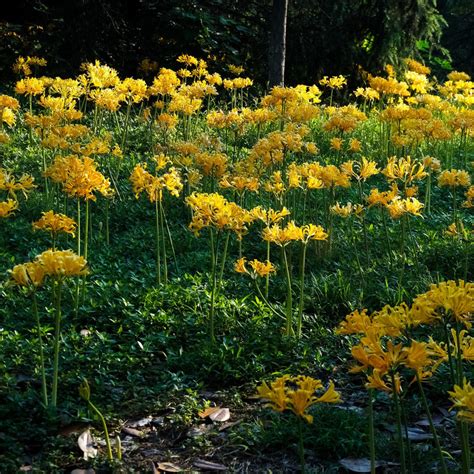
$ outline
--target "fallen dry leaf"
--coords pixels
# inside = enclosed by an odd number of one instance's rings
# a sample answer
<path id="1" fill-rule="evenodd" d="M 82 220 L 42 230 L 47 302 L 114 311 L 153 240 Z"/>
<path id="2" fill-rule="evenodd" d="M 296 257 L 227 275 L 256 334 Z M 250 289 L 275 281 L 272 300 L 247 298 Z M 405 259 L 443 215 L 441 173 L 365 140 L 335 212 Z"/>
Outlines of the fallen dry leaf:
<path id="1" fill-rule="evenodd" d="M 354 458 L 344 458 L 338 462 L 348 470 L 352 472 L 370 472 L 370 460 L 366 458 L 362 458 L 358 459 Z M 391 472 L 400 472 L 399 470 L 400 464 L 395 462 L 387 461 L 375 461 L 375 467 L 390 468 L 398 468 L 398 471 L 388 471 Z"/>
<path id="2" fill-rule="evenodd" d="M 83 456 L 84 460 L 88 460 L 90 458 L 96 458 L 98 451 L 94 446 L 94 442 L 89 429 L 87 429 L 79 436 L 78 441 L 79 448 L 83 451 Z"/>
<path id="3" fill-rule="evenodd" d="M 127 426 L 131 428 L 143 427 L 148 425 L 153 421 L 153 417 L 152 416 L 148 416 L 141 419 L 127 423 Z"/>
<path id="4" fill-rule="evenodd" d="M 241 423 L 242 420 L 236 420 L 238 421 L 230 422 L 226 422 L 222 424 L 219 428 L 219 431 L 223 431 L 229 428 Z"/>
<path id="5" fill-rule="evenodd" d="M 225 422 L 229 420 L 230 418 L 230 410 L 227 408 L 222 408 L 212 413 L 208 416 L 213 422 Z"/>
<path id="6" fill-rule="evenodd" d="M 182 472 L 185 470 L 184 469 L 177 465 L 173 463 L 169 462 L 158 463 L 158 470 L 165 472 Z"/>
<path id="7" fill-rule="evenodd" d="M 127 427 L 123 427 L 122 430 L 125 433 L 131 436 L 136 437 L 143 437 L 144 433 L 134 428 Z"/>
<path id="8" fill-rule="evenodd" d="M 411 441 L 422 441 L 430 439 L 434 438 L 433 437 L 432 433 L 428 433 L 423 430 L 419 428 L 413 427 L 408 427 L 407 430 L 408 435 L 408 439 Z M 403 432 L 403 436 L 406 437 L 405 432 Z"/>
<path id="9" fill-rule="evenodd" d="M 198 416 L 203 419 L 206 418 L 210 415 L 220 410 L 220 407 L 209 407 L 198 413 Z"/>
<path id="10" fill-rule="evenodd" d="M 370 459 L 364 458 L 344 458 L 338 462 L 346 469 L 352 472 L 365 473 L 371 473 L 371 463 Z M 376 468 L 383 464 L 377 461 L 376 460 L 375 465 Z"/>
<path id="11" fill-rule="evenodd" d="M 204 424 L 200 424 L 200 425 L 192 427 L 188 430 L 187 435 L 189 437 L 195 437 L 204 435 L 212 429 L 212 425 Z"/>
<path id="12" fill-rule="evenodd" d="M 193 463 L 194 467 L 198 468 L 203 469 L 214 471 L 226 471 L 227 467 L 221 464 L 208 461 L 199 459 L 198 459 Z"/>

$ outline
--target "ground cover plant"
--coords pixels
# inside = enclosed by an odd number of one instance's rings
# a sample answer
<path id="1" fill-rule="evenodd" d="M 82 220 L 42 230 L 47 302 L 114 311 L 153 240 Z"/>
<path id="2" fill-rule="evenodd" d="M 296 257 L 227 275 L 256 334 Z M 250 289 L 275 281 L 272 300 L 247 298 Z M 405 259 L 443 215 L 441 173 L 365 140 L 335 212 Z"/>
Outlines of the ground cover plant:
<path id="1" fill-rule="evenodd" d="M 423 64 L 408 58 L 400 71 L 389 66 L 377 77 L 365 72 L 366 86 L 350 91 L 343 76 L 325 77 L 316 85 L 259 90 L 241 67 L 230 65 L 228 77 L 220 77 L 204 60 L 182 54 L 175 69 L 157 69 L 151 82 L 131 77 L 121 79 L 116 70 L 98 62 L 84 64 L 78 77 L 47 78 L 44 58 L 19 58 L 14 67 L 19 79 L 0 96 L 0 263 L 3 273 L 0 313 L 1 472 L 65 472 L 89 468 L 101 472 L 201 471 L 274 472 L 469 472 L 472 463 L 470 429 L 474 418 L 472 313 L 474 308 L 472 269 L 474 84 L 466 73 L 452 72 L 440 83 Z"/>

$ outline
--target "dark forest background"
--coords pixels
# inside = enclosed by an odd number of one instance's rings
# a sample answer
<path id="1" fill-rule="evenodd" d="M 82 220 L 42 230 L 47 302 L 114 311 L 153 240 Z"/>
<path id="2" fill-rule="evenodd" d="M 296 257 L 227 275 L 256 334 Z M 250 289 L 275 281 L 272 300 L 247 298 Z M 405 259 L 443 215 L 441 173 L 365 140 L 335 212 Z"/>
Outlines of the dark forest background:
<path id="1" fill-rule="evenodd" d="M 82 62 L 98 59 L 118 69 L 122 75 L 137 74 L 137 64 L 146 57 L 156 61 L 160 67 L 175 65 L 175 58 L 184 52 L 203 58 L 214 56 L 217 63 L 213 69 L 218 70 L 228 63 L 244 65 L 249 75 L 264 85 L 267 79 L 269 42 L 272 18 L 273 0 L 17 0 L 9 3 L 8 10 L 3 9 L 0 25 L 0 74 L 3 81 L 12 76 L 11 66 L 17 56 L 38 55 L 48 59 L 48 75 L 76 74 Z M 473 74 L 474 40 L 474 0 L 290 0 L 287 19 L 286 84 L 313 83 L 323 75 L 354 74 L 359 65 L 372 72 L 377 72 L 387 63 L 396 63 L 408 55 L 425 61 L 440 78 L 452 68 Z"/>

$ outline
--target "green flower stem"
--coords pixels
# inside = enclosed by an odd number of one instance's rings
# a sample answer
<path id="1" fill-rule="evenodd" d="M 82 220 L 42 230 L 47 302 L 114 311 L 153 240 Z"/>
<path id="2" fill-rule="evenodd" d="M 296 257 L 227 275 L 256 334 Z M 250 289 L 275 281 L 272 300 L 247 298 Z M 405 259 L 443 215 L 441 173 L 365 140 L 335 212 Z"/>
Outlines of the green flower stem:
<path id="1" fill-rule="evenodd" d="M 269 280 L 270 276 L 271 275 L 267 274 L 265 280 L 265 298 L 268 298 L 269 290 Z M 266 255 L 267 259 L 266 257 L 267 262 L 270 261 L 270 242 L 268 241 L 265 243 L 267 244 Z"/>
<path id="2" fill-rule="evenodd" d="M 87 261 L 88 253 L 89 233 L 90 210 L 89 207 L 89 199 L 86 199 L 86 210 L 85 219 L 84 240 L 84 257 Z"/>
<path id="3" fill-rule="evenodd" d="M 425 199 L 425 207 L 427 215 L 431 214 L 431 187 L 432 175 L 431 168 L 428 173 L 426 184 Z"/>
<path id="4" fill-rule="evenodd" d="M 81 256 L 81 206 L 79 198 L 77 201 L 77 252 L 78 256 Z"/>
<path id="5" fill-rule="evenodd" d="M 110 200 L 106 199 L 105 208 L 105 215 L 106 223 L 105 221 L 106 239 L 106 243 L 109 247 L 110 243 L 110 231 L 109 212 L 109 201 Z"/>
<path id="6" fill-rule="evenodd" d="M 438 453 L 441 464 L 442 471 L 444 474 L 448 474 L 448 472 L 444 458 L 443 452 L 438 438 L 436 429 L 434 425 L 430 410 L 427 401 L 421 381 L 418 372 L 416 374 L 416 378 L 422 400 L 423 405 L 426 412 L 429 423 L 430 428 L 433 435 L 434 442 Z"/>
<path id="7" fill-rule="evenodd" d="M 283 257 L 285 266 L 285 270 L 287 282 L 287 291 L 286 312 L 286 335 L 289 336 L 295 333 L 294 332 L 292 326 L 292 287 L 291 276 L 285 246 L 283 246 L 282 249 Z"/>
<path id="8" fill-rule="evenodd" d="M 38 338 L 39 342 L 40 358 L 41 369 L 42 385 L 42 389 L 43 401 L 46 408 L 48 405 L 48 399 L 46 379 L 44 358 L 43 345 L 39 315 L 37 302 L 36 291 L 33 291 L 32 295 L 33 305 L 33 311 L 35 316 L 37 327 Z"/>
<path id="9" fill-rule="evenodd" d="M 29 110 L 31 117 L 33 114 L 32 96 L 33 95 L 29 94 Z M 33 138 L 32 128 L 30 125 L 28 134 L 29 138 L 29 143 L 31 146 Z M 3 122 L 3 119 L 2 120 Z"/>
<path id="10" fill-rule="evenodd" d="M 218 281 L 217 284 L 217 292 L 218 294 L 221 287 L 221 283 L 222 283 L 226 260 L 228 251 L 228 247 L 230 238 L 230 233 L 228 230 L 225 240 L 224 245 L 223 254 L 221 258 L 221 262 Z"/>
<path id="11" fill-rule="evenodd" d="M 164 213 L 163 208 L 161 200 L 159 202 L 160 224 L 160 232 L 162 244 L 163 259 L 164 279 L 164 281 L 165 285 L 168 281 L 167 257 L 166 246 L 164 227 L 164 217 L 163 219 Z"/>
<path id="12" fill-rule="evenodd" d="M 404 444 L 403 440 L 402 431 L 401 411 L 400 410 L 399 398 L 396 389 L 396 385 L 394 373 L 391 373 L 392 391 L 395 411 L 396 415 L 397 427 L 397 435 L 399 447 L 401 467 L 401 473 L 406 474 L 406 464 Z"/>
<path id="13" fill-rule="evenodd" d="M 410 474 L 413 474 L 413 466 L 411 448 L 411 443 L 409 437 L 407 421 L 406 414 L 404 407 L 403 401 L 401 397 L 399 397 L 399 401 L 400 409 L 405 436 L 407 456 L 408 466 L 408 470 Z"/>
<path id="14" fill-rule="evenodd" d="M 467 423 L 462 421 L 458 419 L 457 422 L 457 426 L 461 443 L 461 464 L 462 462 L 461 473 L 464 474 L 470 474 L 470 454 L 469 435 Z"/>
<path id="15" fill-rule="evenodd" d="M 400 267 L 400 271 L 398 285 L 398 289 L 400 293 L 403 287 L 403 282 L 407 257 L 406 252 L 406 214 L 403 214 L 401 218 L 401 235 L 400 252 L 402 260 Z M 400 294 L 400 299 L 402 297 Z"/>
<path id="16" fill-rule="evenodd" d="M 46 176 L 46 171 L 48 167 L 47 165 L 45 149 L 42 146 L 41 151 L 43 166 L 43 172 L 45 188 L 46 196 L 47 200 L 49 200 L 50 195 L 49 184 L 49 180 Z M 42 139 L 43 137 L 44 132 L 42 130 Z"/>
<path id="17" fill-rule="evenodd" d="M 120 462 L 122 459 L 122 447 L 121 440 L 119 435 L 117 435 L 116 438 L 116 445 L 117 457 Z"/>
<path id="18" fill-rule="evenodd" d="M 453 221 L 456 225 L 457 227 L 457 215 L 456 190 L 456 186 L 453 186 L 452 188 L 453 202 Z"/>
<path id="19" fill-rule="evenodd" d="M 97 128 L 98 116 L 98 107 L 96 102 L 95 104 L 93 116 L 93 131 L 95 135 L 95 133 Z"/>
<path id="20" fill-rule="evenodd" d="M 461 329 L 460 326 L 459 321 L 456 320 L 456 326 L 455 330 L 456 336 L 456 343 L 457 349 L 456 353 L 457 367 L 457 382 L 461 387 L 463 383 L 463 368 L 462 357 L 463 357 L 460 337 L 460 333 Z"/>
<path id="21" fill-rule="evenodd" d="M 457 381 L 456 379 L 454 365 L 451 350 L 451 346 L 448 328 L 447 325 L 447 321 L 445 320 L 443 324 L 444 333 L 447 350 L 448 356 L 448 363 L 450 371 L 451 381 L 451 385 L 455 385 Z"/>
<path id="22" fill-rule="evenodd" d="M 349 226 L 352 244 L 357 265 L 362 285 L 365 287 L 365 280 L 360 260 L 359 253 L 357 248 L 357 244 L 354 232 L 353 218 L 349 216 L 348 221 L 349 219 Z"/>
<path id="23" fill-rule="evenodd" d="M 303 242 L 303 248 L 301 261 L 300 276 L 300 291 L 298 311 L 297 328 L 297 337 L 301 339 L 302 331 L 302 320 L 304 301 L 304 296 L 305 274 L 305 262 L 306 258 L 307 242 Z"/>
<path id="24" fill-rule="evenodd" d="M 131 103 L 128 103 L 127 108 L 125 120 L 125 124 L 123 130 L 122 138 L 121 143 L 121 149 L 124 150 L 124 147 L 126 142 L 129 124 L 131 108 Z"/>
<path id="25" fill-rule="evenodd" d="M 390 238 L 388 229 L 386 213 L 382 206 L 381 211 L 383 224 L 385 235 L 385 239 L 387 247 L 387 251 L 389 258 L 390 267 L 391 269 L 393 265 L 392 258 L 392 252 Z"/>
<path id="26" fill-rule="evenodd" d="M 470 470 L 470 448 L 468 427 L 467 423 L 463 421 L 458 421 L 458 427 L 460 436 L 462 453 L 462 472 L 469 474 Z M 461 345 L 460 334 L 461 328 L 458 320 L 456 320 L 456 345 L 457 349 L 456 353 L 457 377 L 457 384 L 462 387 L 464 379 L 462 357 L 463 357 Z"/>
<path id="27" fill-rule="evenodd" d="M 106 422 L 104 417 L 97 407 L 89 400 L 88 399 L 88 404 L 91 409 L 95 412 L 100 419 L 101 421 L 105 437 L 105 443 L 106 441 L 108 459 L 111 460 L 113 459 L 112 449 L 111 446 L 110 439 Z"/>
<path id="28" fill-rule="evenodd" d="M 305 461 L 304 448 L 303 427 L 303 420 L 298 415 L 298 434 L 299 436 L 298 449 L 300 461 L 301 473 L 305 474 Z"/>
<path id="29" fill-rule="evenodd" d="M 465 255 L 463 267 L 463 280 L 467 282 L 468 269 L 469 265 L 470 249 L 472 244 L 471 244 L 467 238 L 464 238 L 463 241 L 464 253 Z"/>
<path id="30" fill-rule="evenodd" d="M 253 279 L 256 288 L 259 295 L 262 300 L 273 313 L 277 316 L 285 320 L 286 320 L 286 316 L 283 314 L 278 312 L 271 304 L 263 294 L 257 282 L 257 279 Z"/>
<path id="31" fill-rule="evenodd" d="M 161 267 L 160 234 L 160 217 L 159 204 L 158 197 L 156 197 L 155 202 L 155 220 L 156 242 L 156 270 L 157 284 L 161 286 Z"/>
<path id="32" fill-rule="evenodd" d="M 62 281 L 60 278 L 56 280 L 55 279 L 53 284 L 56 288 L 55 295 L 55 324 L 54 347 L 53 374 L 53 376 L 51 406 L 56 410 L 57 404 L 58 381 L 59 369 L 59 359 L 60 337 L 61 309 L 61 297 Z"/>
<path id="33" fill-rule="evenodd" d="M 364 244 L 366 253 L 367 265 L 368 267 L 370 264 L 370 257 L 368 240 L 367 227 L 365 217 L 363 213 L 361 216 L 363 227 Z M 360 202 L 362 205 L 364 201 L 363 196 L 363 191 L 362 182 L 359 178 L 358 183 L 358 189 Z"/>
<path id="34" fill-rule="evenodd" d="M 162 207 L 162 218 L 166 227 L 166 229 L 168 237 L 170 244 L 171 251 L 173 256 L 176 272 L 179 273 L 179 269 L 174 245 L 171 233 L 166 216 L 165 209 L 166 208 Z"/>
<path id="35" fill-rule="evenodd" d="M 371 474 L 375 474 L 376 470 L 375 461 L 375 444 L 374 421 L 374 412 L 373 408 L 374 396 L 374 392 L 373 388 L 368 390 L 369 394 L 368 412 L 369 418 L 369 438 L 370 456 Z"/>
<path id="36" fill-rule="evenodd" d="M 209 334 L 211 343 L 215 343 L 215 303 L 217 280 L 216 276 L 217 262 L 217 258 L 219 239 L 219 232 L 217 233 L 215 245 L 214 244 L 214 240 L 213 231 L 211 228 L 211 252 L 212 256 L 211 285 L 211 304 L 209 318 Z"/>

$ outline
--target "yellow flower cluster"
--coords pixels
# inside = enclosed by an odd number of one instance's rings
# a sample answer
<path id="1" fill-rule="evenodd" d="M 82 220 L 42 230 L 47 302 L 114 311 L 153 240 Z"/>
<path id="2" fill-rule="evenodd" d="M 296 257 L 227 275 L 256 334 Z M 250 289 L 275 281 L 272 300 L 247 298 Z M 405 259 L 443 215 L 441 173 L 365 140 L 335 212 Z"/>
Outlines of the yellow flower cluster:
<path id="1" fill-rule="evenodd" d="M 382 172 L 387 178 L 390 181 L 394 181 L 398 180 L 407 185 L 411 184 L 412 182 L 424 179 L 427 175 L 421 162 L 416 162 L 409 156 L 397 159 L 394 155 L 388 161 L 386 166 Z"/>
<path id="2" fill-rule="evenodd" d="M 41 218 L 33 223 L 33 228 L 35 229 L 47 231 L 56 234 L 62 232 L 72 235 L 74 238 L 77 224 L 73 219 L 63 214 L 59 213 L 55 213 L 51 210 L 43 213 Z"/>
<path id="3" fill-rule="evenodd" d="M 251 213 L 242 208 L 235 203 L 227 200 L 222 195 L 215 193 L 197 193 L 195 192 L 186 198 L 186 203 L 191 207 L 193 214 L 189 227 L 197 237 L 203 228 L 210 227 L 220 230 L 229 230 L 235 232 L 240 240 L 247 230 L 247 224 L 251 223 L 254 219 Z"/>
<path id="4" fill-rule="evenodd" d="M 264 223 L 267 227 L 273 224 L 276 224 L 281 221 L 286 217 L 290 215 L 290 211 L 285 207 L 278 211 L 272 209 L 264 210 L 261 206 L 257 206 L 250 211 L 253 217 L 259 220 Z"/>
<path id="5" fill-rule="evenodd" d="M 50 178 L 55 182 L 60 183 L 67 194 L 72 197 L 82 198 L 86 200 L 96 200 L 95 193 L 99 193 L 106 197 L 111 195 L 113 192 L 108 181 L 101 172 L 97 170 L 97 166 L 93 159 L 89 157 L 80 157 L 76 155 L 69 155 L 67 156 L 57 156 L 51 166 L 46 170 L 45 175 Z"/>
<path id="6" fill-rule="evenodd" d="M 281 227 L 277 224 L 275 224 L 265 228 L 262 233 L 263 240 L 270 242 L 282 247 L 287 245 L 293 241 L 300 241 L 306 244 L 311 240 L 326 240 L 329 236 L 320 225 L 309 224 L 301 226 L 297 226 L 294 221 L 290 221 L 285 227 Z"/>
<path id="7" fill-rule="evenodd" d="M 224 175 L 220 181 L 219 184 L 220 187 L 226 189 L 235 189 L 238 193 L 242 193 L 245 191 L 254 192 L 258 192 L 260 185 L 259 179 L 255 177 L 251 177 L 235 175 L 234 176 Z"/>
<path id="8" fill-rule="evenodd" d="M 46 59 L 34 56 L 30 57 L 30 56 L 25 57 L 19 56 L 15 62 L 13 66 L 13 71 L 18 74 L 23 74 L 24 76 L 28 76 L 32 75 L 32 71 L 31 66 L 44 67 L 47 65 Z"/>
<path id="9" fill-rule="evenodd" d="M 18 205 L 17 201 L 12 199 L 8 199 L 7 201 L 0 201 L 0 218 L 5 218 L 10 217 L 13 213 L 14 211 L 18 209 Z"/>
<path id="10" fill-rule="evenodd" d="M 32 77 L 22 79 L 16 83 L 15 90 L 16 93 L 22 95 L 34 96 L 43 94 L 45 90 L 45 85 L 44 80 Z"/>
<path id="11" fill-rule="evenodd" d="M 11 270 L 10 275 L 12 283 L 19 286 L 32 287 L 38 287 L 42 285 L 45 277 L 49 277 L 60 280 L 71 277 L 82 276 L 88 274 L 87 261 L 81 256 L 79 256 L 70 250 L 59 251 L 47 250 L 36 257 L 34 261 L 23 264 L 17 265 Z"/>
<path id="12" fill-rule="evenodd" d="M 367 116 L 354 105 L 349 105 L 338 108 L 332 107 L 328 108 L 329 118 L 323 128 L 328 131 L 351 132 L 355 130 L 359 124 L 367 120 Z"/>
<path id="13" fill-rule="evenodd" d="M 471 180 L 468 172 L 464 170 L 450 169 L 452 170 L 446 170 L 442 171 L 438 177 L 438 182 L 439 186 L 459 187 L 457 186 L 467 187 L 471 185 Z"/>
<path id="14" fill-rule="evenodd" d="M 413 304 L 417 306 L 426 318 L 440 318 L 439 310 L 443 311 L 445 315 L 451 316 L 460 323 L 464 324 L 467 328 L 471 328 L 474 311 L 474 283 L 459 280 L 458 282 L 450 280 L 446 282 L 442 282 L 438 284 L 432 284 L 429 291 L 419 296 L 415 299 Z"/>
<path id="15" fill-rule="evenodd" d="M 345 206 L 341 206 L 338 201 L 336 204 L 330 207 L 331 213 L 335 214 L 341 217 L 346 218 L 352 215 L 358 216 L 362 214 L 364 207 L 360 204 L 353 204 L 349 201 Z"/>
<path id="16" fill-rule="evenodd" d="M 249 275 L 253 278 L 260 277 L 265 277 L 271 274 L 276 272 L 276 268 L 270 261 L 262 262 L 256 259 L 249 262 L 248 263 L 246 258 L 242 257 L 236 261 L 235 266 L 235 272 Z M 246 266 L 247 262 L 251 268 L 250 272 Z"/>
<path id="17" fill-rule="evenodd" d="M 163 191 L 166 190 L 174 197 L 178 197 L 183 187 L 181 176 L 176 168 L 172 167 L 165 173 L 160 176 L 156 176 L 150 173 L 145 169 L 146 165 L 144 166 L 137 164 L 132 172 L 130 179 L 136 198 L 143 192 L 147 192 L 150 202 L 160 202 L 163 197 Z M 158 165 L 156 170 L 160 169 L 160 165 Z M 163 155 L 161 159 L 165 158 Z M 161 160 L 159 156 L 158 161 Z"/>
<path id="18" fill-rule="evenodd" d="M 25 175 L 21 176 L 18 180 L 10 173 L 4 169 L 0 168 L 0 191 L 5 191 L 15 200 L 17 201 L 16 192 L 20 191 L 26 196 L 28 192 L 35 188 L 34 182 L 34 178 L 29 175 Z"/>
<path id="19" fill-rule="evenodd" d="M 410 214 L 414 216 L 421 216 L 421 209 L 425 206 L 419 200 L 413 197 L 402 198 L 399 196 L 395 196 L 386 206 L 391 218 L 398 219 L 406 214 Z"/>
<path id="20" fill-rule="evenodd" d="M 319 82 L 319 84 L 328 87 L 332 89 L 340 89 L 345 85 L 347 84 L 347 80 L 344 76 L 340 75 L 338 76 L 331 76 L 333 77 L 324 76 Z"/>
<path id="21" fill-rule="evenodd" d="M 293 376 L 285 375 L 278 378 L 269 384 L 265 382 L 256 389 L 259 397 L 268 401 L 268 406 L 276 411 L 281 412 L 289 410 L 309 423 L 313 423 L 313 416 L 306 412 L 313 405 L 320 403 L 338 403 L 340 400 L 340 394 L 335 389 L 335 384 L 331 381 L 327 389 L 319 396 L 316 395 L 316 391 L 325 390 L 321 380 L 306 376 Z"/>
<path id="22" fill-rule="evenodd" d="M 7 95 L 0 95 L 0 129 L 3 123 L 5 123 L 10 126 L 14 125 L 16 121 L 15 112 L 19 109 L 20 105 L 17 99 L 14 98 Z"/>
<path id="23" fill-rule="evenodd" d="M 454 403 L 453 407 L 459 409 L 457 416 L 462 420 L 464 420 L 470 423 L 474 423 L 474 387 L 464 378 L 462 386 L 455 385 L 452 392 L 448 392 L 451 398 Z"/>
<path id="24" fill-rule="evenodd" d="M 451 329 L 451 344 L 437 343 L 431 337 L 427 343 L 405 338 L 407 329 L 423 325 L 432 325 L 443 319 L 453 318 L 470 328 L 474 306 L 474 284 L 461 281 L 444 282 L 431 286 L 430 290 L 414 299 L 413 303 L 410 307 L 404 303 L 394 307 L 387 305 L 381 310 L 369 315 L 365 309 L 361 311 L 357 310 L 349 314 L 336 331 L 339 334 L 358 334 L 361 341 L 351 349 L 352 355 L 359 364 L 351 369 L 352 372 L 367 372 L 367 387 L 391 392 L 394 384 L 397 392 L 401 392 L 401 371 L 403 367 L 413 370 L 420 380 L 431 377 L 440 365 L 451 357 L 472 361 L 474 357 L 474 338 L 468 335 L 466 330 L 458 331 Z M 403 341 L 396 344 L 395 339 Z"/>

